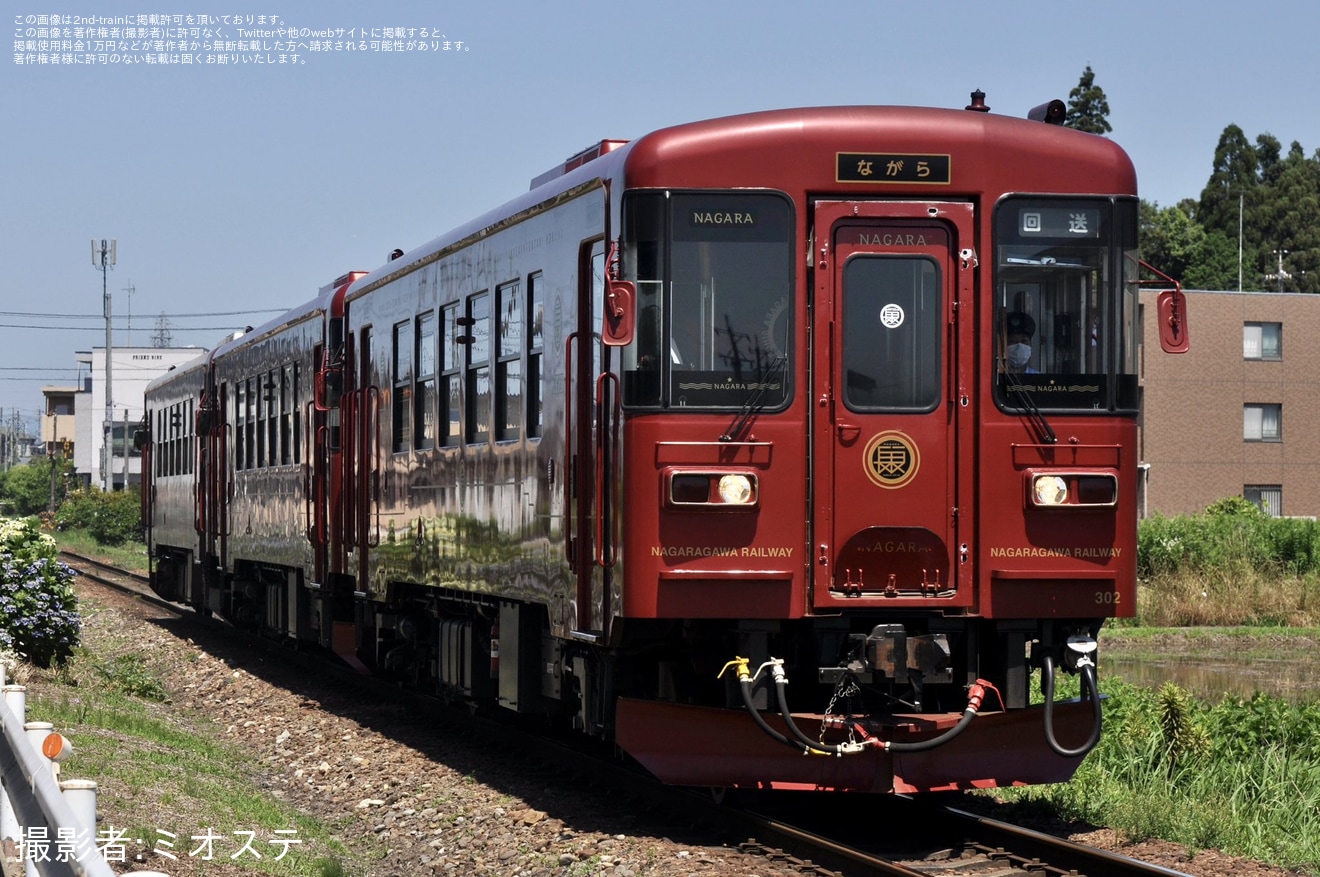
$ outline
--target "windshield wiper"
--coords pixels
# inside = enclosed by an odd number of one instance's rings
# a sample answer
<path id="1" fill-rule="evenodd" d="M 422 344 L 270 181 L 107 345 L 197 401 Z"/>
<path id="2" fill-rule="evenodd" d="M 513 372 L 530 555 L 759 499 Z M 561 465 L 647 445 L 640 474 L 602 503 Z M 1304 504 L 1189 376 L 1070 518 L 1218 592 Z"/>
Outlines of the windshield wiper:
<path id="1" fill-rule="evenodd" d="M 1006 379 L 1008 388 L 1026 410 L 1028 419 L 1035 429 L 1041 441 L 1047 444 L 1054 444 L 1058 441 L 1057 436 L 1048 422 L 1035 403 L 1030 392 L 1025 385 L 1020 382 L 1012 370 L 1001 359 L 1002 373 Z"/>
<path id="2" fill-rule="evenodd" d="M 786 354 L 777 357 L 765 374 L 760 380 L 755 390 L 748 395 L 742 407 L 727 430 L 719 438 L 719 442 L 731 442 L 736 440 L 753 416 L 764 407 L 763 399 L 765 392 L 776 378 L 785 372 L 785 368 L 788 358 Z"/>

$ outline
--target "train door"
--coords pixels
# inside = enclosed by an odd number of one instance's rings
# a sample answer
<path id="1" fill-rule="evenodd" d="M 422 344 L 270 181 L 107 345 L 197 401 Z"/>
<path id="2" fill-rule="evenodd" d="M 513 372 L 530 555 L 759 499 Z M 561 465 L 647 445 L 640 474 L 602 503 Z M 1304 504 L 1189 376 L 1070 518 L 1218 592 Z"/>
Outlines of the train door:
<path id="1" fill-rule="evenodd" d="M 379 487 L 381 475 L 380 452 L 381 439 L 379 414 L 381 403 L 379 388 L 372 382 L 371 367 L 372 326 L 361 328 L 356 346 L 352 338 L 348 339 L 348 373 L 355 376 L 357 384 L 344 411 L 345 422 L 344 523 L 343 528 L 350 550 L 356 553 L 357 590 L 364 593 L 368 590 L 367 579 L 369 569 L 368 554 L 380 542 L 379 505 Z M 350 566 L 347 556 L 344 560 L 345 570 Z"/>
<path id="2" fill-rule="evenodd" d="M 604 290 L 605 256 L 603 240 L 583 244 L 579 254 L 576 327 L 568 339 L 566 365 L 568 393 L 566 436 L 570 488 L 567 497 L 566 551 L 575 579 L 573 632 L 581 636 L 603 636 L 607 622 L 608 575 L 614 561 L 614 519 L 617 512 L 612 495 L 619 481 L 614 475 L 618 429 L 618 389 L 607 370 L 607 350 L 601 342 L 601 318 Z"/>
<path id="3" fill-rule="evenodd" d="M 194 598 L 194 605 L 209 605 L 212 610 L 219 607 L 208 603 L 210 590 L 222 588 L 227 561 L 228 503 L 230 496 L 231 473 L 228 457 L 228 383 L 216 383 L 213 369 L 208 366 L 205 389 L 198 405 L 196 427 L 198 447 L 198 458 L 195 477 L 196 527 L 200 541 L 199 571 L 203 586 L 202 593 Z"/>
<path id="4" fill-rule="evenodd" d="M 971 342 L 974 248 L 973 206 L 962 202 L 817 202 L 814 211 L 816 259 L 815 285 L 812 501 L 815 550 L 813 606 L 826 609 L 867 597 L 884 597 L 887 605 L 927 604 L 934 598 L 953 605 L 970 605 L 971 592 L 965 540 L 971 523 L 959 511 L 970 508 L 971 479 L 958 477 L 970 444 L 970 379 L 963 373 L 971 359 L 961 354 Z"/>

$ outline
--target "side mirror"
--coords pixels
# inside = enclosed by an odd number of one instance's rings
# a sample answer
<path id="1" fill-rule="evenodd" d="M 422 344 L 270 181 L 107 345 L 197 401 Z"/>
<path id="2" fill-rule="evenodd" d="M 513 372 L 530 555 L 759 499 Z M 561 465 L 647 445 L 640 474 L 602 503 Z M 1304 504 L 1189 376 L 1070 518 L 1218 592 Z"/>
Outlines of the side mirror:
<path id="1" fill-rule="evenodd" d="M 621 347 L 629 344 L 633 341 L 636 323 L 636 287 L 632 281 L 609 280 L 605 299 L 602 326 L 602 337 L 605 344 L 612 347 Z"/>
<path id="2" fill-rule="evenodd" d="M 1189 348 L 1188 326 L 1186 297 L 1180 288 L 1162 291 L 1157 298 L 1157 316 L 1161 346 L 1164 352 L 1172 354 L 1185 353 Z"/>
<path id="3" fill-rule="evenodd" d="M 133 439 L 134 449 L 140 452 L 149 442 L 150 438 L 150 434 L 145 430 L 135 430 Z"/>

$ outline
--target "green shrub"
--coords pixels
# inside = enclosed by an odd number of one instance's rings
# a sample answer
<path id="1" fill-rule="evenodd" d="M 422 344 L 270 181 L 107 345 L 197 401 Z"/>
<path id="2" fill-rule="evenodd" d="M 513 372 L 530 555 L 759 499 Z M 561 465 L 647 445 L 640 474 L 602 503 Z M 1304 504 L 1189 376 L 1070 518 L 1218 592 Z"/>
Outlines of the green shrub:
<path id="1" fill-rule="evenodd" d="M 64 663 L 80 639 L 81 623 L 72 586 L 73 570 L 56 559 L 57 551 L 53 538 L 40 532 L 33 519 L 20 520 L 0 520 L 0 649 L 13 652 L 39 666 Z"/>
<path id="2" fill-rule="evenodd" d="M 1183 515 L 1167 518 L 1157 514 L 1141 522 L 1138 531 L 1138 573 L 1143 578 L 1180 572 L 1228 574 L 1247 571 L 1274 571 L 1300 575 L 1320 571 L 1320 525 L 1316 521 L 1270 517 L 1239 496 L 1218 501 L 1198 515 Z"/>
<path id="3" fill-rule="evenodd" d="M 60 530 L 84 529 L 101 545 L 121 545 L 137 536 L 141 530 L 139 493 L 134 489 L 108 493 L 96 488 L 74 491 L 59 509 L 55 520 Z"/>

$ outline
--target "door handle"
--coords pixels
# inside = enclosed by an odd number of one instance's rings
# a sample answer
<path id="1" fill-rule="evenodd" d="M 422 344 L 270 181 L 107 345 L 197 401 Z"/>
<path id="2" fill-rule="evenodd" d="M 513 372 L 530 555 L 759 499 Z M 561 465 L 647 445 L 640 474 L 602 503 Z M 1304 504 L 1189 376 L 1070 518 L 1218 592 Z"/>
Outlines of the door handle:
<path id="1" fill-rule="evenodd" d="M 861 426 L 841 421 L 836 424 L 837 434 L 841 442 L 850 443 L 857 439 L 861 432 Z"/>

